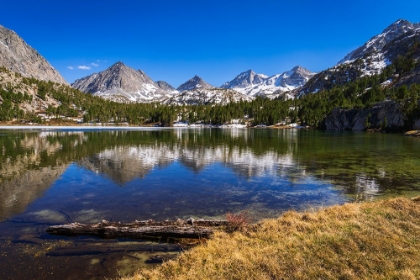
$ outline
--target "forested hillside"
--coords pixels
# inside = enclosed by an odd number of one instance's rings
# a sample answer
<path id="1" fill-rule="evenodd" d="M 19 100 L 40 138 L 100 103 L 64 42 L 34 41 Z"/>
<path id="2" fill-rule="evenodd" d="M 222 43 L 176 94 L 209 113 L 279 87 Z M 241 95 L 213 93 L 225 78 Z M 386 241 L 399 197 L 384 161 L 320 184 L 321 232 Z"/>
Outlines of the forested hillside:
<path id="1" fill-rule="evenodd" d="M 359 110 L 373 107 L 377 103 L 383 101 L 396 101 L 400 105 L 405 121 L 404 125 L 406 129 L 410 129 L 414 121 L 420 117 L 418 100 L 420 96 L 420 85 L 417 83 L 420 76 L 420 64 L 418 60 L 420 53 L 420 42 L 414 40 L 406 50 L 405 55 L 400 55 L 395 58 L 393 63 L 386 67 L 380 74 L 360 76 L 352 81 L 336 83 L 314 94 L 306 94 L 299 99 L 299 117 L 305 123 L 315 126 L 321 126 L 326 116 L 330 114 L 334 108 L 351 109 L 355 109 Z M 353 67 L 350 65 L 345 65 L 342 67 Z M 338 80 L 334 77 L 329 80 Z"/>

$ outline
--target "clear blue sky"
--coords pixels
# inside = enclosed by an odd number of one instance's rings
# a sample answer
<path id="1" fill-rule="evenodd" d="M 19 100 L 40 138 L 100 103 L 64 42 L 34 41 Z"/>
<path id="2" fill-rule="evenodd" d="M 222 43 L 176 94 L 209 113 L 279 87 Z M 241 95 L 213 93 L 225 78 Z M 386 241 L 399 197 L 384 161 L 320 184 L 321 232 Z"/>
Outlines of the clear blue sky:
<path id="1" fill-rule="evenodd" d="M 213 86 L 219 86 L 244 71 L 252 68 L 255 72 L 271 75 L 289 70 L 297 64 L 314 71 L 319 71 L 334 65 L 349 52 L 359 46 L 397 20 L 401 18 L 420 23 L 420 0 L 395 1 L 385 0 L 364 1 L 316 0 L 285 1 L 279 0 L 240 1 L 218 0 L 152 0 L 121 0 L 117 1 L 105 0 L 13 0 L 1 4 L 0 24 L 15 31 L 30 45 L 40 52 L 63 76 L 70 83 L 77 79 L 105 69 L 120 60 L 134 69 L 142 69 L 154 80 L 164 80 L 176 87 L 197 74 Z"/>

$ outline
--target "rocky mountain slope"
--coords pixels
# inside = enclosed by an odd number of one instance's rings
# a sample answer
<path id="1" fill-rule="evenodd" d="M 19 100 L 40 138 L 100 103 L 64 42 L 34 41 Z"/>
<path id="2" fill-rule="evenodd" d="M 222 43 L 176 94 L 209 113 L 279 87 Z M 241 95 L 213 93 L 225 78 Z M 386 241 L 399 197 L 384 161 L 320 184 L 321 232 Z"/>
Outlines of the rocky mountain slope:
<path id="1" fill-rule="evenodd" d="M 42 112 L 46 110 L 48 106 L 58 107 L 60 103 L 58 100 L 48 97 L 42 99 L 38 91 L 40 90 L 39 86 L 35 85 L 32 82 L 24 81 L 28 79 L 25 78 L 18 73 L 10 71 L 6 69 L 2 69 L 0 72 L 0 91 L 10 91 L 17 95 L 20 92 L 25 94 L 28 97 L 23 99 L 18 106 L 13 109 L 15 112 L 18 108 L 26 113 Z M 0 95 L 0 105 L 1 107 L 0 112 L 6 109 L 4 103 L 6 99 L 1 93 Z M 69 88 L 69 85 L 62 85 L 54 84 L 53 88 L 57 90 L 60 88 L 65 87 Z"/>
<path id="2" fill-rule="evenodd" d="M 301 88 L 293 92 L 298 96 L 308 93 L 315 93 L 323 89 L 330 89 L 335 85 L 341 85 L 354 80 L 359 77 L 368 76 L 381 73 L 384 68 L 395 61 L 400 56 L 405 56 L 410 52 L 413 45 L 420 40 L 420 23 L 413 24 L 405 20 L 399 20 L 389 26 L 380 34 L 373 37 L 362 46 L 353 51 L 347 55 L 335 66 L 319 73 L 310 80 Z M 420 54 L 412 53 L 412 58 L 416 60 L 420 57 Z"/>
<path id="3" fill-rule="evenodd" d="M 21 74 L 26 77 L 31 77 L 36 79 L 55 82 L 63 84 L 67 84 L 64 78 L 60 75 L 58 71 L 53 68 L 44 57 L 43 57 L 34 49 L 30 46 L 20 37 L 13 31 L 6 28 L 0 25 L 0 66 L 4 67 L 10 70 Z"/>
<path id="4" fill-rule="evenodd" d="M 118 62 L 105 70 L 77 80 L 71 86 L 84 92 L 93 94 L 111 100 L 118 102 L 141 102 L 160 101 L 169 97 L 177 92 L 172 86 L 163 81 L 155 82 L 142 71 L 131 68 L 120 62 Z"/>
<path id="5" fill-rule="evenodd" d="M 262 74 L 257 74 L 251 70 L 249 70 L 240 74 L 233 80 L 222 85 L 221 88 L 232 89 L 248 96 L 269 95 L 276 93 L 288 92 L 301 87 L 316 74 L 300 66 L 297 66 L 292 69 L 281 74 L 277 74 L 270 77 Z"/>

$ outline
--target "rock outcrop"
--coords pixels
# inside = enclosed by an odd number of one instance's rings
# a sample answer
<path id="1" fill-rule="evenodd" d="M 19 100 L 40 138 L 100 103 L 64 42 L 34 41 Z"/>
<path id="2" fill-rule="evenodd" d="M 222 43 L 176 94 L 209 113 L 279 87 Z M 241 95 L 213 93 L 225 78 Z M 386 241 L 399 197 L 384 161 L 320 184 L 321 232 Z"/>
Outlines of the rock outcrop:
<path id="1" fill-rule="evenodd" d="M 362 131 L 371 128 L 381 128 L 396 130 L 403 129 L 405 117 L 400 104 L 394 101 L 385 101 L 375 104 L 372 108 L 358 109 L 334 109 L 331 114 L 326 117 L 324 121 L 324 128 L 327 130 L 333 130 L 338 131 L 343 130 Z"/>
<path id="2" fill-rule="evenodd" d="M 30 46 L 20 37 L 13 31 L 6 28 L 0 25 L 0 66 L 4 67 L 10 70 L 21 74 L 26 77 L 31 77 L 40 80 L 50 81 L 62 84 L 68 84 L 58 71 L 51 66 L 45 58 L 40 55 L 37 51 Z"/>

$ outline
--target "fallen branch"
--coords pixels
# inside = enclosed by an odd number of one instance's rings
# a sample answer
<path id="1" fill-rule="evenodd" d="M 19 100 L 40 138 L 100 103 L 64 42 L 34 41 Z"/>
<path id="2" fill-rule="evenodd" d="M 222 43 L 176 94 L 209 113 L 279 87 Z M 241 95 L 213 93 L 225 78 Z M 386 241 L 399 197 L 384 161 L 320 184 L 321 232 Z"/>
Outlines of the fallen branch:
<path id="1" fill-rule="evenodd" d="M 107 239 L 114 238 L 152 239 L 169 238 L 209 238 L 213 233 L 214 229 L 222 229 L 227 227 L 229 222 L 227 221 L 206 221 L 202 220 L 196 221 L 192 219 L 185 221 L 180 219 L 174 222 L 164 221 L 166 222 L 156 222 L 152 220 L 144 221 L 136 221 L 129 223 L 114 222 L 102 221 L 101 223 L 93 224 L 87 224 L 73 223 L 61 225 L 51 226 L 46 229 L 47 233 L 58 235 L 74 236 L 85 235 L 93 236 Z"/>

